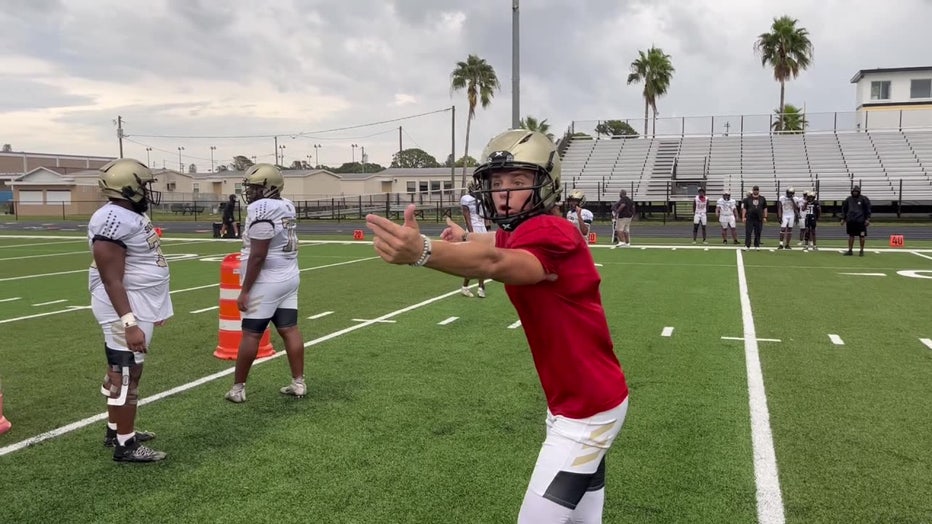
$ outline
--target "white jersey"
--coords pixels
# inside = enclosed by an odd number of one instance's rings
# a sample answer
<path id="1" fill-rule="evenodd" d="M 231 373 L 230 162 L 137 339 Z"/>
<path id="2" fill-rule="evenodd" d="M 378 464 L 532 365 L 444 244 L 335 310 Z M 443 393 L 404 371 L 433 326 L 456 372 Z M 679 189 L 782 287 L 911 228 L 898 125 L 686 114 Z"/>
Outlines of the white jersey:
<path id="1" fill-rule="evenodd" d="M 800 216 L 806 216 L 803 209 L 806 202 L 805 197 L 795 196 L 794 200 L 797 205 L 799 212 Z M 804 227 L 804 220 L 799 220 L 800 227 Z"/>
<path id="2" fill-rule="evenodd" d="M 697 195 L 694 199 L 695 210 L 694 213 L 697 216 L 703 216 L 707 215 L 708 199 L 706 198 L 701 198 Z"/>
<path id="3" fill-rule="evenodd" d="M 169 268 L 160 248 L 160 240 L 148 216 L 109 202 L 94 213 L 87 226 L 89 244 L 92 254 L 94 242 L 112 242 L 126 249 L 125 256 L 123 282 L 132 311 L 137 319 L 144 322 L 157 322 L 172 317 L 173 311 L 169 290 Z M 114 309 L 101 279 L 96 263 L 92 263 L 89 272 L 89 290 L 92 296 L 92 310 L 99 323 L 104 324 L 118 320 L 119 316 Z"/>
<path id="4" fill-rule="evenodd" d="M 587 209 L 581 209 L 581 216 L 584 223 L 589 224 L 593 223 L 594 217 L 592 212 Z M 571 222 L 579 229 L 578 217 L 576 211 L 567 211 L 566 218 Z"/>
<path id="5" fill-rule="evenodd" d="M 296 211 L 292 201 L 285 199 L 263 198 L 248 205 L 246 223 L 242 231 L 243 246 L 241 252 L 241 279 L 245 277 L 249 254 L 251 239 L 264 240 L 271 240 L 265 261 L 255 282 L 283 282 L 298 275 L 297 257 L 298 253 L 298 242 L 296 230 Z"/>
<path id="6" fill-rule="evenodd" d="M 720 198 L 717 202 L 716 207 L 721 218 L 725 218 L 734 216 L 736 212 L 737 205 L 735 199 L 730 199 Z"/>
<path id="7" fill-rule="evenodd" d="M 795 204 L 795 198 L 784 195 L 779 198 L 779 204 L 782 208 L 783 216 L 796 216 L 796 211 L 794 206 Z"/>
<path id="8" fill-rule="evenodd" d="M 477 199 L 473 196 L 467 193 L 461 198 L 460 202 L 461 206 L 467 207 L 473 232 L 482 233 L 487 232 L 482 212 L 482 207 Z"/>

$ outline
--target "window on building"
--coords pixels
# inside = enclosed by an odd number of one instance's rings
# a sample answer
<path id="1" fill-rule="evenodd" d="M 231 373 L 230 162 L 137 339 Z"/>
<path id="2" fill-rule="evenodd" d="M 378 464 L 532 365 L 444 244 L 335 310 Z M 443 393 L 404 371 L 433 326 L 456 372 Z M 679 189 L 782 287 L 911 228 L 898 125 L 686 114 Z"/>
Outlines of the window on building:
<path id="1" fill-rule="evenodd" d="M 419 192 L 424 193 L 428 192 L 428 182 L 426 181 L 420 181 L 419 184 Z"/>
<path id="2" fill-rule="evenodd" d="M 890 99 L 890 89 L 891 81 L 873 81 L 871 84 L 871 100 L 886 100 Z"/>
<path id="3" fill-rule="evenodd" d="M 431 192 L 436 194 L 440 192 L 441 182 L 439 181 L 430 181 L 430 188 Z"/>
<path id="4" fill-rule="evenodd" d="M 453 189 L 453 182 L 451 181 L 444 181 L 443 184 L 443 189 L 446 191 Z"/>
<path id="5" fill-rule="evenodd" d="M 174 182 L 168 182 L 166 185 L 166 191 L 170 192 L 174 192 L 176 188 L 176 183 Z"/>
<path id="6" fill-rule="evenodd" d="M 910 89 L 910 98 L 932 98 L 932 79 L 912 79 Z"/>
<path id="7" fill-rule="evenodd" d="M 243 184 L 241 183 L 236 183 L 234 187 L 234 193 L 237 195 L 241 195 L 243 190 L 242 188 Z"/>
<path id="8" fill-rule="evenodd" d="M 193 192 L 195 193 L 199 193 L 199 183 L 193 183 Z"/>
<path id="9" fill-rule="evenodd" d="M 412 193 L 416 192 L 417 188 L 417 183 L 414 181 L 407 181 L 406 185 L 406 189 L 408 193 Z"/>

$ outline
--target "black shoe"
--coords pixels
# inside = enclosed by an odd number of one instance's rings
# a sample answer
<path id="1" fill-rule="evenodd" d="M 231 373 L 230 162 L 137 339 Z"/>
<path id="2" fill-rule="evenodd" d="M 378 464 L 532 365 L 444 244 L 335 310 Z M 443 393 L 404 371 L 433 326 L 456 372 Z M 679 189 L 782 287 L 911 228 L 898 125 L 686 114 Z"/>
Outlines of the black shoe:
<path id="1" fill-rule="evenodd" d="M 734 239 L 733 244 L 738 245 L 739 243 L 739 241 L 735 240 Z"/>
<path id="2" fill-rule="evenodd" d="M 790 245 L 786 245 L 783 249 L 790 250 L 792 249 Z"/>
<path id="3" fill-rule="evenodd" d="M 853 252 L 849 250 L 850 251 L 846 251 L 848 252 L 843 253 L 843 256 L 853 256 Z"/>
<path id="4" fill-rule="evenodd" d="M 859 251 L 859 256 L 862 257 L 864 256 L 864 251 L 862 250 Z"/>
<path id="5" fill-rule="evenodd" d="M 110 448 L 116 446 L 118 442 L 116 430 L 107 429 L 104 442 L 104 446 Z M 149 432 L 137 430 L 135 436 L 136 441 L 141 443 L 156 439 L 156 434 Z"/>
<path id="6" fill-rule="evenodd" d="M 114 449 L 113 460 L 120 462 L 155 462 L 160 461 L 166 458 L 167 454 L 163 452 L 153 450 L 139 443 L 135 437 L 127 441 L 125 446 L 116 445 Z"/>

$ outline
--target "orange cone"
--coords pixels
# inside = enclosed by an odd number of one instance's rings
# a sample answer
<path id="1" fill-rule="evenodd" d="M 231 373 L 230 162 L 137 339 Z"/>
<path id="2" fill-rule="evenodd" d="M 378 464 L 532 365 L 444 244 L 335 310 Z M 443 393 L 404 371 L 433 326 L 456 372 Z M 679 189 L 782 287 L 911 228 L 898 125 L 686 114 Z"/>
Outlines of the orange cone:
<path id="1" fill-rule="evenodd" d="M 11 423 L 3 415 L 3 394 L 4 393 L 0 392 L 0 435 L 5 434 L 11 427 Z"/>
<path id="2" fill-rule="evenodd" d="M 241 323 L 241 316 L 236 301 L 241 290 L 239 273 L 240 273 L 240 253 L 235 253 L 226 256 L 221 264 L 218 346 L 213 354 L 217 358 L 234 361 L 237 357 L 239 345 L 242 338 Z M 270 342 L 270 331 L 267 329 L 261 338 L 257 358 L 264 358 L 276 354 Z"/>

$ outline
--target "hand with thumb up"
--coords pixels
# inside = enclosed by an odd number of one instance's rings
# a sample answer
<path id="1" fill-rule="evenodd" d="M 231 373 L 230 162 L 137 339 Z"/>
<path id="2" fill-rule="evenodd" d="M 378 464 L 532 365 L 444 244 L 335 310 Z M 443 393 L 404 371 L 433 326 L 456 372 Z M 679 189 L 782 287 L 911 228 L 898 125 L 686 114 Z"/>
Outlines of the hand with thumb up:
<path id="1" fill-rule="evenodd" d="M 404 225 L 398 225 L 384 217 L 373 214 L 366 215 L 367 226 L 374 234 L 373 246 L 380 257 L 387 262 L 395 264 L 412 264 L 420 259 L 424 250 L 424 242 L 420 235 L 419 228 L 414 216 L 416 206 L 412 204 L 407 206 L 404 212 Z"/>
<path id="2" fill-rule="evenodd" d="M 465 229 L 457 224 L 448 216 L 446 220 L 447 227 L 442 232 L 440 236 L 443 241 L 450 242 L 459 242 L 463 241 L 464 234 L 467 233 Z"/>

